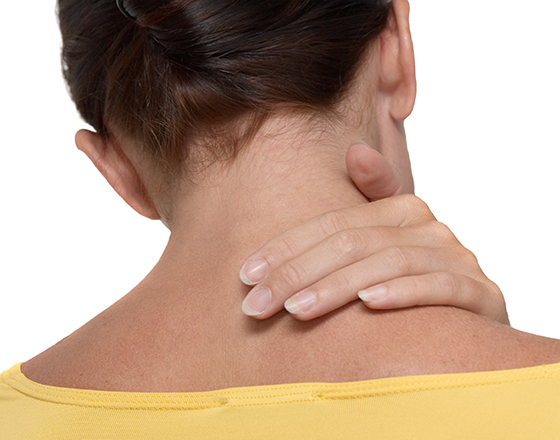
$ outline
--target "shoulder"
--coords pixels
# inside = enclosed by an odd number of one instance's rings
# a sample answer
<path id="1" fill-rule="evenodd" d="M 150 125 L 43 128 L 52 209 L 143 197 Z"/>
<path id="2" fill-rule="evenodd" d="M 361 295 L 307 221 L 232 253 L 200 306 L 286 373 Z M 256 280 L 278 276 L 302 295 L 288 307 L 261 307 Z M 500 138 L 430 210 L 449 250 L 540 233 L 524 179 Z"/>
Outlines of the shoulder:
<path id="1" fill-rule="evenodd" d="M 323 318 L 308 322 L 295 321 L 289 316 L 280 316 L 256 333 L 226 340 L 218 338 L 206 344 L 183 347 L 160 347 L 150 355 L 150 344 L 142 351 L 151 362 L 141 362 L 125 353 L 99 349 L 99 338 L 77 334 L 24 364 L 23 373 L 30 379 L 44 384 L 77 388 L 137 391 L 183 391 L 294 382 L 346 382 L 405 376 L 508 370 L 560 362 L 560 341 L 522 332 L 463 310 L 447 307 L 426 307 L 375 313 L 357 302 Z M 247 351 L 247 341 L 252 341 L 257 349 Z M 182 354 L 178 359 L 168 356 L 170 352 Z M 106 340 L 102 347 L 112 346 Z M 228 375 L 223 374 L 224 367 L 228 369 Z M 238 357 L 243 352 L 243 361 Z"/>
<path id="2" fill-rule="evenodd" d="M 459 373 L 515 369 L 560 362 L 560 341 L 523 332 L 464 310 L 448 307 L 424 307 L 410 310 L 382 318 L 391 323 L 391 330 L 383 332 L 381 336 L 387 340 L 385 344 L 386 354 L 392 365 L 389 365 L 391 375 L 395 375 L 394 365 L 399 371 L 395 374 L 404 375 Z M 399 334 L 393 335 L 396 330 Z"/>

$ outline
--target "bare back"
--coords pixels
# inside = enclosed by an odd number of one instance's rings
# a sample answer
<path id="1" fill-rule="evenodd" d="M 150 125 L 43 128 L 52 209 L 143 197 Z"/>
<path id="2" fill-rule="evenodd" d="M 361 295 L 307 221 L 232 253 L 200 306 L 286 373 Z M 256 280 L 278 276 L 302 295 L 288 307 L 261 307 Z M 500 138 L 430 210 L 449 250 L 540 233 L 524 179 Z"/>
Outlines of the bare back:
<path id="1" fill-rule="evenodd" d="M 184 313 L 180 322 L 165 311 L 139 307 L 132 314 L 130 302 L 122 300 L 69 337 L 24 365 L 23 372 L 27 377 L 40 383 L 64 387 L 120 391 L 157 392 L 179 392 L 202 391 L 232 387 L 302 382 L 344 382 L 401 376 L 513 369 L 551 363 L 560 362 L 560 341 L 524 333 L 463 310 L 446 307 L 428 307 L 386 312 L 373 312 L 357 302 L 312 322 L 299 322 L 284 312 L 265 322 L 251 320 L 240 313 L 232 313 L 234 319 L 223 319 Z"/>

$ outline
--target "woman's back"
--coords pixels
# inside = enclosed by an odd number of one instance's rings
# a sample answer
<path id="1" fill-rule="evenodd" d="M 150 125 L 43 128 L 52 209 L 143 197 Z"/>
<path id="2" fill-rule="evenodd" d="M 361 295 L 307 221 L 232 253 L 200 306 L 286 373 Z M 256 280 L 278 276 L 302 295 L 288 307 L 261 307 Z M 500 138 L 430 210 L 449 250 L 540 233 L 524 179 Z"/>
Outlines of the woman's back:
<path id="1" fill-rule="evenodd" d="M 134 305 L 126 298 L 44 353 L 23 365 L 23 372 L 30 379 L 45 384 L 71 388 L 116 391 L 157 392 L 180 392 L 209 391 L 224 388 L 304 382 L 347 382 L 401 376 L 504 370 L 560 362 L 560 341 L 527 334 L 463 310 L 446 307 L 428 307 L 376 313 L 358 302 L 311 322 L 296 321 L 285 311 L 266 321 L 251 321 L 239 311 L 239 297 L 232 295 L 223 299 L 219 306 L 202 314 L 201 309 L 170 301 L 167 306 L 141 303 Z"/>

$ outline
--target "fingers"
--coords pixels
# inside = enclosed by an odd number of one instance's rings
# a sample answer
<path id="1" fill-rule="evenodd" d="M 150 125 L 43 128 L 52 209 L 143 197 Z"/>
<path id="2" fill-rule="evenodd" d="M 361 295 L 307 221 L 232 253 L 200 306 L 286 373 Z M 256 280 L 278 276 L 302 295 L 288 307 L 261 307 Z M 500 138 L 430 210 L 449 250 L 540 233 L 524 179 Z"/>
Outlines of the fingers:
<path id="1" fill-rule="evenodd" d="M 282 309 L 285 300 L 295 293 L 334 272 L 370 255 L 390 245 L 417 241 L 420 245 L 429 242 L 432 237 L 428 234 L 423 234 L 412 228 L 370 227 L 368 228 L 348 229 L 329 236 L 314 246 L 273 269 L 265 281 L 256 286 L 248 295 L 243 304 L 243 311 L 250 316 L 268 317 Z M 241 273 L 241 278 L 260 279 L 265 279 L 265 274 L 270 268 L 264 259 L 250 260 L 245 266 Z M 286 246 L 289 252 L 294 252 L 295 242 Z"/>
<path id="2" fill-rule="evenodd" d="M 447 305 L 465 309 L 490 318 L 507 325 L 509 322 L 502 294 L 495 284 L 490 282 L 480 282 L 466 275 L 442 271 L 414 276 L 404 277 L 391 280 L 379 285 L 368 288 L 359 292 L 359 296 L 367 307 L 378 310 L 387 309 L 394 309 L 425 305 Z"/>
<path id="3" fill-rule="evenodd" d="M 365 196 L 371 200 L 377 200 L 402 194 L 403 190 L 400 177 L 395 168 L 378 152 L 362 143 L 351 146 L 347 153 L 346 160 L 347 169 L 351 178 L 357 187 Z"/>
<path id="4" fill-rule="evenodd" d="M 351 208 L 331 212 L 314 218 L 276 237 L 248 258 L 243 265 L 240 272 L 240 278 L 246 285 L 255 285 L 261 281 L 279 266 L 306 251 L 329 236 L 345 230 L 361 228 L 371 226 L 407 226 L 421 223 L 436 219 L 425 203 L 417 197 L 412 195 L 402 195 L 390 199 L 386 199 Z"/>
<path id="5" fill-rule="evenodd" d="M 320 268 L 314 268 L 307 262 L 307 258 L 313 259 L 313 254 L 324 255 L 320 249 L 327 249 L 335 239 L 333 239 L 295 260 L 284 265 L 249 293 L 244 302 L 244 312 L 258 319 L 268 318 L 285 306 L 287 310 L 299 319 L 306 320 L 321 316 L 358 298 L 358 292 L 367 288 L 393 279 L 397 277 L 414 275 L 443 270 L 450 265 L 445 261 L 451 259 L 452 249 L 430 249 L 422 244 L 418 246 L 384 247 L 385 243 L 380 244 L 381 250 L 372 253 L 369 248 L 363 247 L 351 252 L 346 257 L 332 258 L 324 268 L 324 262 L 319 260 Z M 387 242 L 410 241 L 406 232 L 392 236 Z"/>

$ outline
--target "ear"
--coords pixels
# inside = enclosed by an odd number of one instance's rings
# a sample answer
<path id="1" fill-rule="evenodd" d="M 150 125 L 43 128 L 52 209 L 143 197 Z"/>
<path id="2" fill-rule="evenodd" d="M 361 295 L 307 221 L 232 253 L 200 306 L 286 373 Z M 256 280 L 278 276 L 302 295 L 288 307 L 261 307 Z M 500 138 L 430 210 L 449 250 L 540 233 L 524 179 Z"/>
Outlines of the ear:
<path id="1" fill-rule="evenodd" d="M 407 0 L 392 0 L 387 26 L 377 40 L 379 45 L 379 81 L 378 96 L 393 119 L 402 121 L 408 117 L 412 111 L 416 97 L 416 78 L 414 53 L 410 30 L 409 17 L 410 6 Z"/>
<path id="2" fill-rule="evenodd" d="M 104 138 L 98 134 L 87 130 L 81 130 L 76 133 L 75 141 L 77 146 L 80 151 L 84 152 L 113 188 L 125 201 L 130 206 L 140 214 L 150 219 L 156 220 L 160 218 L 155 206 L 139 176 L 138 172 L 130 160 L 116 142 Z"/>

